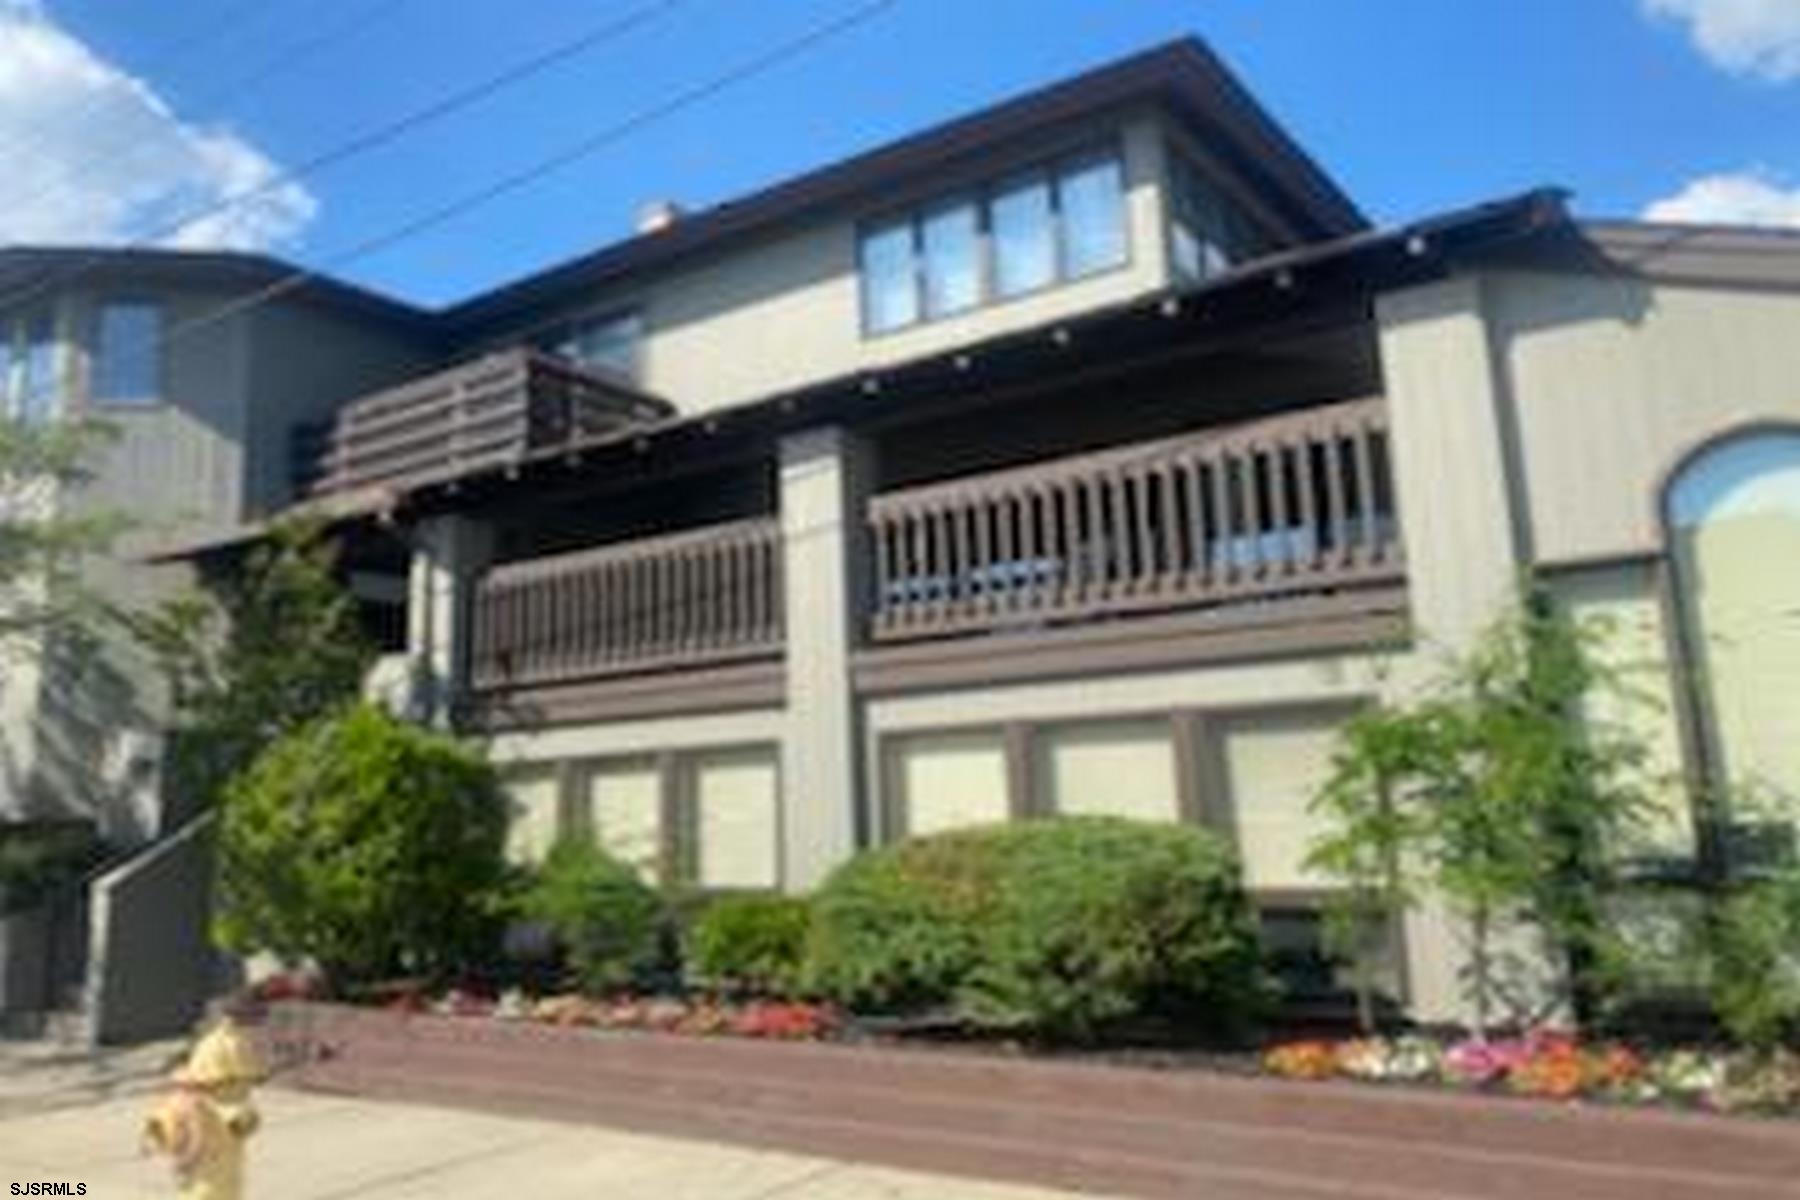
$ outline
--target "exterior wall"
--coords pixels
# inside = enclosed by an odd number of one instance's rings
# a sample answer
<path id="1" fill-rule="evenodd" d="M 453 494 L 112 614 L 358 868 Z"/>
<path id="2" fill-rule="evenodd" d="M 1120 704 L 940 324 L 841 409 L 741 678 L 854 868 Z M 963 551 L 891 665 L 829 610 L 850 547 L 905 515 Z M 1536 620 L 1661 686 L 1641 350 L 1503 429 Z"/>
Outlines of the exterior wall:
<path id="1" fill-rule="evenodd" d="M 439 359 L 436 349 L 423 335 L 357 315 L 299 302 L 257 308 L 250 318 L 250 352 L 247 396 L 252 399 L 245 428 L 240 521 L 264 518 L 291 501 L 291 436 L 296 425 L 323 421 L 341 405 L 360 395 L 396 384 L 434 368 Z"/>
<path id="2" fill-rule="evenodd" d="M 1660 485 L 1678 460 L 1708 438 L 1757 421 L 1800 421 L 1800 385 L 1794 371 L 1796 330 L 1800 330 L 1800 293 L 1659 284 L 1621 276 L 1496 272 L 1485 278 L 1492 335 L 1505 371 L 1534 557 L 1545 564 L 1658 551 L 1663 547 L 1657 508 Z"/>
<path id="3" fill-rule="evenodd" d="M 1162 124 L 1153 113 L 1141 112 L 1086 124 L 1056 137 L 935 176 L 914 192 L 886 195 L 875 209 L 845 213 L 733 247 L 655 278 L 617 285 L 557 314 L 638 307 L 646 323 L 640 383 L 689 412 L 709 410 L 856 371 L 869 369 L 1139 296 L 1165 286 L 1168 279 L 1160 183 L 1163 172 Z M 863 336 L 858 280 L 857 243 L 860 222 L 1106 137 L 1119 140 L 1125 160 L 1130 254 L 1125 265 L 1088 278 L 982 307 L 958 316 L 876 336 Z M 492 342 L 505 345 L 553 319 L 541 317 L 527 326 L 498 331 Z"/>

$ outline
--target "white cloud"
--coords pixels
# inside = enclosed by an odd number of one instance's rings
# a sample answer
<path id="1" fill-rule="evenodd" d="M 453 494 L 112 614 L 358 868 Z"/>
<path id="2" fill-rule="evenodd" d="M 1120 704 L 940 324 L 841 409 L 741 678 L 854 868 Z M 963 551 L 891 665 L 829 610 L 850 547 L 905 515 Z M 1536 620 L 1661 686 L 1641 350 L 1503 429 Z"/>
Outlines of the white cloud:
<path id="1" fill-rule="evenodd" d="M 1709 175 L 1693 179 L 1677 193 L 1648 205 L 1642 214 L 1646 220 L 1686 223 L 1737 224 L 1800 228 L 1800 186 L 1788 186 L 1780 179 L 1763 170 L 1754 169 L 1740 172 Z"/>
<path id="2" fill-rule="evenodd" d="M 0 0 L 0 223 L 0 243 L 100 243 L 134 241 L 169 228 L 190 213 L 270 184 L 280 169 L 257 148 L 230 131 L 184 123 L 148 84 L 107 62 L 54 22 L 39 0 Z M 299 184 L 280 184 L 158 241 L 187 248 L 269 249 L 291 243 L 317 212 L 316 199 Z"/>
<path id="3" fill-rule="evenodd" d="M 1779 83 L 1800 79 L 1800 0 L 1641 0 L 1646 13 L 1687 23 L 1690 35 L 1703 54 L 1721 68 L 1734 73 L 1759 76 Z"/>

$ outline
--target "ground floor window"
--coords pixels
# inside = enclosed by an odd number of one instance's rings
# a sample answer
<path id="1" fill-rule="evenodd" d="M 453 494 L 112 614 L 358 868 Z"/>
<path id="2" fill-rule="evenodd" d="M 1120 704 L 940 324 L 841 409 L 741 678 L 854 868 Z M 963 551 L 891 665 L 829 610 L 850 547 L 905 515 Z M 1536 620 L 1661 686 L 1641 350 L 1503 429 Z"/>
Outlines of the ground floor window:
<path id="1" fill-rule="evenodd" d="M 780 887 L 782 822 L 777 749 L 772 744 L 574 760 L 514 770 L 506 779 L 512 814 L 508 840 L 508 856 L 517 863 L 538 862 L 560 836 L 588 837 L 651 882 L 694 886 L 710 890 L 760 890 Z"/>
<path id="2" fill-rule="evenodd" d="M 1045 811 L 1065 815 L 1108 815 L 1150 820 L 1176 820 L 1181 815 L 1173 725 L 1166 717 L 1115 721 L 1085 722 L 1044 728 L 1034 739 L 1035 767 L 1032 775 Z"/>

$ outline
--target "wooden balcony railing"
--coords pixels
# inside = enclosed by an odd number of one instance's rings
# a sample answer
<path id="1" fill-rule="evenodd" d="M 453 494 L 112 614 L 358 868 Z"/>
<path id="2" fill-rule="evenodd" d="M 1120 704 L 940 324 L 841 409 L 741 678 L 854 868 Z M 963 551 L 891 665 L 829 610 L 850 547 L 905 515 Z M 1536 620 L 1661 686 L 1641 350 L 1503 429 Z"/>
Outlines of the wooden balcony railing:
<path id="1" fill-rule="evenodd" d="M 499 566 L 478 582 L 474 603 L 471 684 L 477 690 L 560 682 L 603 675 L 703 664 L 780 652 L 783 642 L 779 525 L 774 518 L 760 518 Z"/>
<path id="2" fill-rule="evenodd" d="M 301 427 L 294 438 L 295 494 L 305 498 L 366 486 L 415 487 L 517 462 L 529 452 L 665 415 L 665 407 L 616 382 L 591 374 L 555 357 L 525 347 L 498 353 L 356 399 L 343 407 L 329 424 Z"/>
<path id="3" fill-rule="evenodd" d="M 1399 580 L 1404 576 L 1382 401 L 1368 400 L 1310 409 L 1238 426 L 877 495 L 868 507 L 875 578 L 871 634 L 880 641 L 937 636 L 1021 623 L 1061 623 L 1149 609 L 1173 609 L 1332 591 Z"/>

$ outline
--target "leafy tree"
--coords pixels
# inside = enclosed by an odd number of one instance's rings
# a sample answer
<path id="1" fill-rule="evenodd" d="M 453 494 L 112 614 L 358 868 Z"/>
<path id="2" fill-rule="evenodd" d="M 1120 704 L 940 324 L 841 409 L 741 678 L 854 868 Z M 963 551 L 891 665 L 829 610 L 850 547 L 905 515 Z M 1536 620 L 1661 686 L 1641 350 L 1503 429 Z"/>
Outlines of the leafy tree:
<path id="1" fill-rule="evenodd" d="M 192 807 L 211 805 L 228 782 L 278 739 L 354 699 L 375 652 L 360 626 L 354 600 L 337 580 L 335 548 L 316 522 L 294 521 L 279 525 L 239 568 L 207 591 L 187 594 L 128 619 L 139 640 L 153 652 L 168 682 L 179 726 L 168 765 L 175 787 Z"/>
<path id="2" fill-rule="evenodd" d="M 216 935 L 226 948 L 242 953 L 269 951 L 289 962 L 312 959 L 337 983 L 366 981 L 399 972 L 439 975 L 466 965 L 489 949 L 498 932 L 493 902 L 507 876 L 502 852 L 507 814 L 496 776 L 482 757 L 449 738 L 405 723 L 370 705 L 359 705 L 283 736 L 225 787 L 220 830 Z"/>
<path id="3" fill-rule="evenodd" d="M 81 511 L 66 503 L 65 494 L 89 481 L 91 457 L 110 434 L 105 426 L 89 422 L 32 423 L 0 415 L 0 635 L 84 626 L 96 615 L 98 604 L 82 584 L 80 569 L 83 557 L 104 551 L 123 524 L 117 514 Z"/>
<path id="4" fill-rule="evenodd" d="M 1577 624 L 1528 586 L 1522 605 L 1491 628 L 1425 697 L 1410 706 L 1373 711 L 1348 726 L 1331 778 L 1314 805 L 1329 827 L 1313 849 L 1312 863 L 1347 886 L 1336 908 L 1338 933 L 1393 915 L 1423 889 L 1442 894 L 1467 920 L 1470 953 L 1466 967 L 1478 1032 L 1485 1032 L 1508 991 L 1510 971 L 1496 949 L 1502 934 L 1513 927 L 1533 929 L 1565 970 L 1578 1018 L 1591 1017 L 1621 951 L 1604 914 L 1625 854 L 1645 828 L 1650 808 L 1640 781 L 1647 752 L 1635 734 L 1592 717 L 1603 694 L 1634 702 L 1621 677 L 1600 665 L 1593 646 L 1609 632 L 1602 626 Z M 1365 993 L 1361 1015 L 1372 1016 Z"/>

